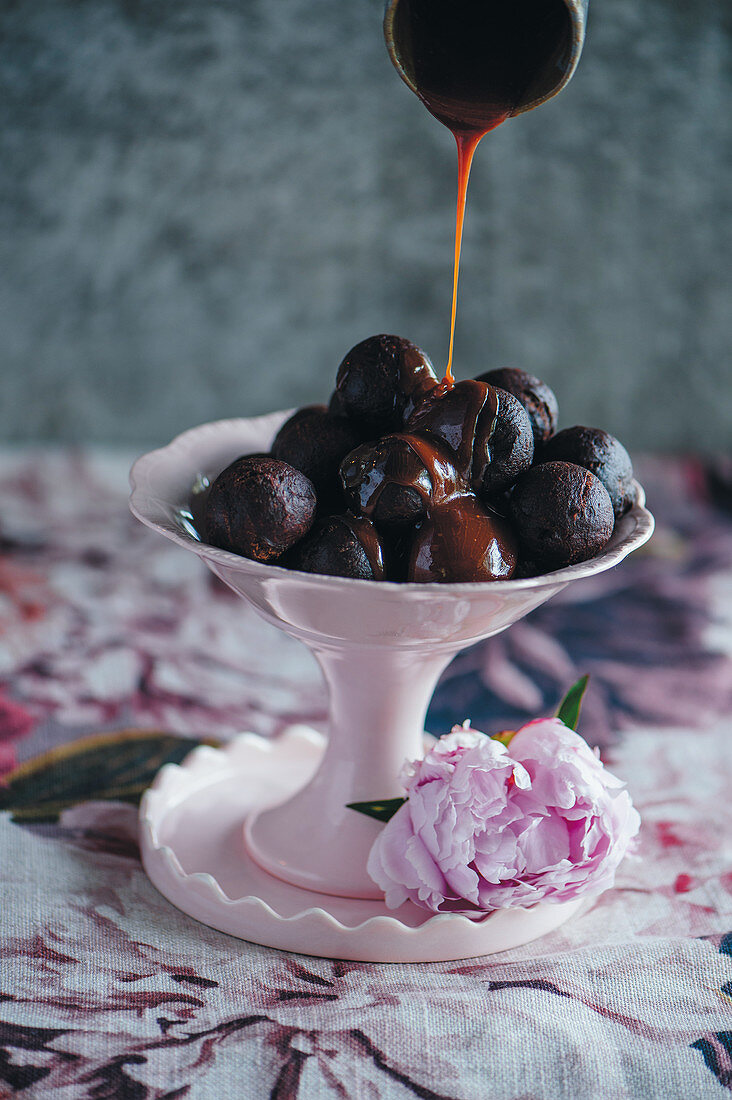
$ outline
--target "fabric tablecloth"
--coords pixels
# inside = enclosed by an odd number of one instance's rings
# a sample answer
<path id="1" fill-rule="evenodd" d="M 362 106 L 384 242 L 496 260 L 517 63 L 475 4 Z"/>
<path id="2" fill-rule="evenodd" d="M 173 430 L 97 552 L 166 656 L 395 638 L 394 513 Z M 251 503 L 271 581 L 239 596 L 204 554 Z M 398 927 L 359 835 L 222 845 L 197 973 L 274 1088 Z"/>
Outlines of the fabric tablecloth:
<path id="1" fill-rule="evenodd" d="M 126 455 L 34 451 L 3 455 L 0 488 L 0 953 L 0 1096 L 103 1100 L 263 1100 L 332 1100 L 633 1098 L 721 1098 L 732 1089 L 732 495 L 723 467 L 690 460 L 647 460 L 639 470 L 659 526 L 649 546 L 609 573 L 575 585 L 505 633 L 459 656 L 441 680 L 427 724 L 437 734 L 466 719 L 489 733 L 553 711 L 564 690 L 585 671 L 592 675 L 579 730 L 627 784 L 643 820 L 638 855 L 622 864 L 615 888 L 558 931 L 519 950 L 474 960 L 430 965 L 374 965 L 289 955 L 219 934 L 180 914 L 155 891 L 141 869 L 136 842 L 136 800 L 160 764 L 183 756 L 195 740 L 221 740 L 243 729 L 274 736 L 292 722 L 323 723 L 326 696 L 315 663 L 303 647 L 269 626 L 211 576 L 197 559 L 140 526 L 126 511 Z"/>

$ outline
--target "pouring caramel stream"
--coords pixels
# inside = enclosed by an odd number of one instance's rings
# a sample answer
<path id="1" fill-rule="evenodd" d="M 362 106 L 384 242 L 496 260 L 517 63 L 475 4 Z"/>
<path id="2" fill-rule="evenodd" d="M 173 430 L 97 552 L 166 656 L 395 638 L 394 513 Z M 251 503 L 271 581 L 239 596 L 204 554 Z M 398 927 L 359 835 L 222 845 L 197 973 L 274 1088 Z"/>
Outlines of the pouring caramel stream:
<path id="1" fill-rule="evenodd" d="M 571 56 L 572 23 L 564 0 L 399 0 L 395 7 L 391 27 L 395 61 L 429 112 L 454 133 L 458 155 L 458 190 L 455 233 L 452 302 L 448 360 L 444 381 L 451 386 L 459 270 L 468 181 L 475 149 L 483 137 L 557 81 L 557 73 L 565 72 Z"/>
<path id="2" fill-rule="evenodd" d="M 457 146 L 458 162 L 458 186 L 454 250 L 453 285 L 448 359 L 444 380 L 447 385 L 454 383 L 452 368 L 457 310 L 459 270 L 468 185 L 474 154 L 480 141 L 487 131 L 481 133 L 453 131 Z"/>

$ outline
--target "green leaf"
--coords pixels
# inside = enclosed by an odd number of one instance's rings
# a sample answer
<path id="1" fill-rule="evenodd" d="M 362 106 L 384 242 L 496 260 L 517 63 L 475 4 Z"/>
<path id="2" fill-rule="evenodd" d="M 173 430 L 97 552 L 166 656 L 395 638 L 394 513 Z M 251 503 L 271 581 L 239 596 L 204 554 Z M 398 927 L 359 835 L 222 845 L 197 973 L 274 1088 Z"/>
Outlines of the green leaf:
<path id="1" fill-rule="evenodd" d="M 589 674 L 584 674 L 567 692 L 557 710 L 557 716 L 569 729 L 576 730 L 582 701 L 589 679 Z"/>
<path id="2" fill-rule="evenodd" d="M 355 810 L 355 811 L 383 822 L 388 822 L 396 813 L 399 809 L 407 800 L 404 796 L 386 800 L 367 802 L 361 802 L 346 804 L 346 807 Z"/>
<path id="3" fill-rule="evenodd" d="M 80 739 L 53 749 L 24 763 L 4 777 L 0 790 L 0 811 L 12 812 L 14 822 L 55 822 L 62 811 L 79 803 L 94 800 L 110 800 L 136 803 L 161 767 L 167 763 L 178 763 L 198 744 L 218 744 L 211 740 L 192 740 L 155 731 L 125 730 Z"/>
<path id="4" fill-rule="evenodd" d="M 507 746 L 515 735 L 517 731 L 513 730 L 504 730 L 491 735 L 491 739 L 495 740 L 506 746 Z"/>

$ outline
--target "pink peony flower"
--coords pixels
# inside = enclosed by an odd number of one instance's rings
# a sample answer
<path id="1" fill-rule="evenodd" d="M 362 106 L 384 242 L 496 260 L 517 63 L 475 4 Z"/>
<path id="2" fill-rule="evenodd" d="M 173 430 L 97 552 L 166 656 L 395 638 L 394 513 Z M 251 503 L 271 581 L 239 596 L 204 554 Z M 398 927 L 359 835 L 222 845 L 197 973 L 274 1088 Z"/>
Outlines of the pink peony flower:
<path id="1" fill-rule="evenodd" d="M 543 900 L 561 902 L 602 891 L 613 884 L 615 871 L 639 829 L 640 819 L 622 782 L 608 772 L 583 739 L 555 717 L 531 722 L 515 734 L 507 747 L 477 731 L 461 726 L 439 740 L 423 759 L 406 765 L 401 775 L 408 799 L 385 826 L 371 849 L 367 871 L 385 893 L 387 907 L 396 908 L 408 899 L 435 912 L 461 912 L 475 920 L 492 909 L 529 906 Z"/>

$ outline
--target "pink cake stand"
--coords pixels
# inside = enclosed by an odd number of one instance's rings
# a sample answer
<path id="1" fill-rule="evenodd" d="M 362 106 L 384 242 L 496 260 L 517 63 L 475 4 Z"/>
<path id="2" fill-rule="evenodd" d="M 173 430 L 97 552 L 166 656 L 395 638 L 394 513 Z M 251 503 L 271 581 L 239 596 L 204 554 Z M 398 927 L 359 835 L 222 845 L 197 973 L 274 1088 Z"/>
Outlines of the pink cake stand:
<path id="1" fill-rule="evenodd" d="M 409 903 L 391 912 L 366 871 L 367 854 L 382 825 L 345 807 L 347 803 L 400 796 L 398 774 L 405 759 L 423 755 L 425 714 L 440 673 L 460 650 L 502 631 L 575 580 L 609 569 L 650 538 L 654 524 L 639 486 L 637 504 L 619 523 L 609 545 L 595 559 L 541 577 L 493 583 L 430 585 L 371 582 L 300 573 L 258 563 L 206 545 L 199 537 L 201 509 L 209 483 L 238 455 L 267 450 L 287 413 L 210 423 L 184 433 L 166 447 L 142 456 L 132 468 L 131 510 L 143 523 L 200 556 L 217 576 L 254 606 L 262 617 L 306 644 L 317 658 L 328 686 L 330 702 L 327 738 L 298 726 L 273 742 L 247 733 L 220 749 L 195 749 L 181 766 L 164 766 L 141 805 L 141 844 L 144 867 L 155 886 L 180 909 L 210 926 L 261 944 L 315 955 L 369 961 L 436 961 L 477 956 L 518 946 L 556 928 L 581 904 L 539 904 L 525 910 L 496 911 L 477 923 L 456 915 L 433 916 Z"/>

